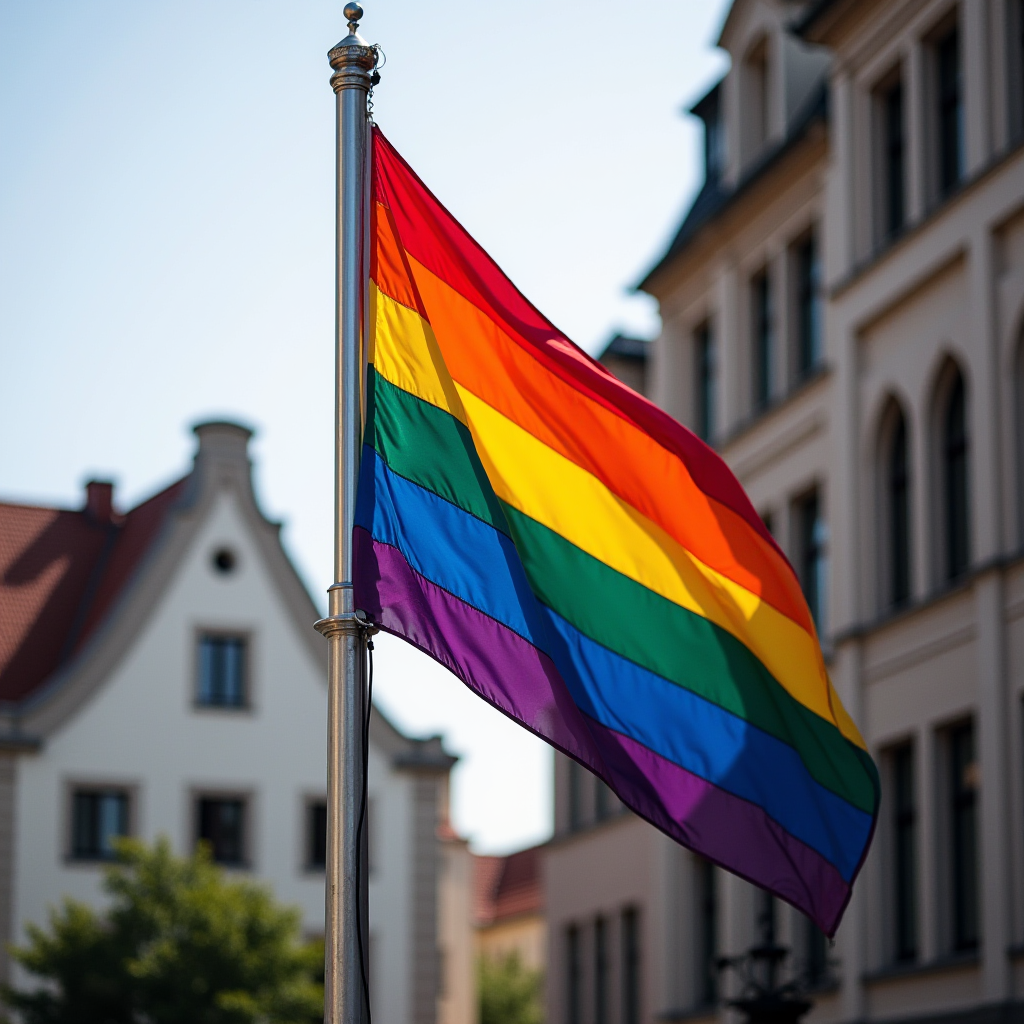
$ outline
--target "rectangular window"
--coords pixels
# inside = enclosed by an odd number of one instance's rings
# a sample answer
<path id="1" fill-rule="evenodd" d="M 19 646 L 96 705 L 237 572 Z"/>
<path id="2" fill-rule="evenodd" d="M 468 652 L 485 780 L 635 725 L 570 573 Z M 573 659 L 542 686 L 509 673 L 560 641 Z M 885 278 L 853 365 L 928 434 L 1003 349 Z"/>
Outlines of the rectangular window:
<path id="1" fill-rule="evenodd" d="M 326 869 L 327 841 L 327 806 L 325 802 L 319 801 L 307 804 L 306 813 L 307 845 L 307 867 L 312 870 L 322 870 Z"/>
<path id="2" fill-rule="evenodd" d="M 622 1024 L 639 1024 L 641 1011 L 641 962 L 639 909 L 628 908 L 622 912 L 621 923 L 622 963 Z"/>
<path id="3" fill-rule="evenodd" d="M 948 194 L 960 183 L 963 173 L 964 128 L 963 105 L 963 81 L 959 31 L 954 27 L 935 43 L 935 56 L 937 91 L 938 151 L 939 186 L 942 197 Z"/>
<path id="4" fill-rule="evenodd" d="M 800 572 L 801 582 L 813 619 L 820 634 L 824 630 L 826 615 L 827 581 L 827 532 L 819 492 L 816 490 L 798 502 L 797 513 L 800 542 Z"/>
<path id="5" fill-rule="evenodd" d="M 112 860 L 116 855 L 115 840 L 129 834 L 129 793 L 121 789 L 84 789 L 75 791 L 72 798 L 72 830 L 71 857 L 77 860 Z"/>
<path id="6" fill-rule="evenodd" d="M 823 985 L 828 979 L 828 941 L 826 936 L 814 922 L 808 918 L 802 917 L 803 931 L 804 959 L 803 972 L 805 984 L 811 989 Z"/>
<path id="7" fill-rule="evenodd" d="M 801 379 L 807 377 L 820 366 L 823 356 L 823 314 L 821 292 L 821 272 L 818 246 L 816 236 L 812 233 L 796 247 L 795 258 L 796 265 L 798 368 Z"/>
<path id="8" fill-rule="evenodd" d="M 979 922 L 976 795 L 978 780 L 978 765 L 976 760 L 974 731 L 972 723 L 966 723 L 949 730 L 950 804 L 953 898 L 952 917 L 954 950 L 961 951 L 977 949 L 979 939 Z"/>
<path id="9" fill-rule="evenodd" d="M 245 707 L 247 702 L 246 685 L 246 638 L 241 636 L 231 636 L 215 634 L 204 634 L 199 640 L 199 675 L 197 693 L 197 704 L 206 707 L 239 708 Z"/>
<path id="10" fill-rule="evenodd" d="M 753 380 L 753 405 L 755 413 L 764 410 L 770 402 L 773 359 L 773 317 L 770 281 L 767 269 L 755 277 L 752 282 L 752 305 L 753 343 L 752 348 Z"/>
<path id="11" fill-rule="evenodd" d="M 914 961 L 917 954 L 917 889 L 916 834 L 917 823 L 915 790 L 914 747 L 909 743 L 896 748 L 890 755 L 892 792 L 893 876 L 894 908 L 894 947 L 895 959 L 900 962 Z"/>
<path id="12" fill-rule="evenodd" d="M 698 1005 L 709 1006 L 715 1004 L 718 998 L 718 928 L 717 881 L 715 865 L 709 861 L 699 859 L 695 861 L 696 890 L 698 969 L 696 992 Z"/>
<path id="13" fill-rule="evenodd" d="M 244 866 L 247 861 L 245 847 L 246 801 L 239 797 L 200 797 L 197 802 L 197 835 L 199 840 L 208 844 L 213 859 L 216 863 L 227 866 Z"/>
<path id="14" fill-rule="evenodd" d="M 595 920 L 594 933 L 594 1018 L 595 1024 L 608 1024 L 609 1019 L 608 1008 L 608 990 L 609 986 L 608 967 L 608 931 L 606 919 L 599 917 Z"/>
<path id="15" fill-rule="evenodd" d="M 582 828 L 584 823 L 583 814 L 583 793 L 584 769 L 576 761 L 569 759 L 567 776 L 568 790 L 569 831 L 576 831 Z"/>
<path id="16" fill-rule="evenodd" d="M 766 890 L 758 888 L 755 894 L 755 930 L 759 944 L 765 946 L 772 946 L 776 944 L 777 928 L 777 900 L 771 893 Z"/>
<path id="17" fill-rule="evenodd" d="M 597 821 L 603 821 L 611 816 L 613 803 L 613 794 L 609 787 L 600 779 L 595 779 L 595 817 Z"/>
<path id="18" fill-rule="evenodd" d="M 1007 9 L 1008 53 L 1008 105 L 1010 136 L 1012 142 L 1019 142 L 1024 136 L 1024 0 L 1012 0 Z"/>
<path id="19" fill-rule="evenodd" d="M 906 138 L 904 106 L 904 94 L 902 81 L 898 80 L 884 91 L 880 98 L 883 142 L 882 162 L 883 166 L 883 217 L 885 237 L 890 240 L 903 229 L 905 222 L 906 156 Z"/>
<path id="20" fill-rule="evenodd" d="M 713 440 L 716 422 L 717 352 L 710 322 L 706 321 L 696 331 L 694 336 L 696 365 L 696 418 L 697 432 L 701 439 L 709 443 Z"/>
<path id="21" fill-rule="evenodd" d="M 566 929 L 566 981 L 567 985 L 566 998 L 566 1016 L 567 1024 L 582 1024 L 582 981 L 581 938 L 579 928 L 573 924 Z"/>

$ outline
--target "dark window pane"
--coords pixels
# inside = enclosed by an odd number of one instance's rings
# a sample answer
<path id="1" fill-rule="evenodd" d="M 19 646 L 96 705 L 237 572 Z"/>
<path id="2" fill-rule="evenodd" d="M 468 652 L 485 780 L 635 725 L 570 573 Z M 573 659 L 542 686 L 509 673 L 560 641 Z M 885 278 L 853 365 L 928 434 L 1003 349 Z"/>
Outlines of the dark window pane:
<path id="1" fill-rule="evenodd" d="M 944 420 L 943 436 L 947 578 L 951 580 L 963 574 L 969 566 L 968 470 L 968 444 L 964 380 L 958 375 L 949 395 Z"/>
<path id="2" fill-rule="evenodd" d="M 944 196 L 959 184 L 963 171 L 963 92 L 959 34 L 957 30 L 952 30 L 936 46 L 938 89 L 938 120 L 940 188 Z"/>
<path id="3" fill-rule="evenodd" d="M 608 786 L 600 779 L 595 779 L 595 816 L 598 822 L 606 819 L 610 816 L 612 808 L 612 793 Z"/>
<path id="4" fill-rule="evenodd" d="M 888 463 L 889 521 L 891 567 L 890 594 L 891 603 L 896 606 L 904 604 L 910 596 L 910 557 L 909 480 L 906 427 L 904 417 L 900 414 L 893 430 Z"/>
<path id="5" fill-rule="evenodd" d="M 567 987 L 566 996 L 567 1024 L 582 1024 L 582 969 L 580 936 L 579 929 L 571 925 L 566 932 L 566 975 Z"/>
<path id="6" fill-rule="evenodd" d="M 955 950 L 972 950 L 978 946 L 978 885 L 976 801 L 977 771 L 973 725 L 965 724 L 950 731 L 951 800 L 953 891 L 953 937 Z"/>
<path id="7" fill-rule="evenodd" d="M 697 330 L 695 335 L 697 391 L 696 395 L 697 417 L 697 430 L 700 437 L 708 443 L 713 439 L 716 421 L 716 404 L 717 354 L 714 338 L 710 324 L 706 323 Z"/>
<path id="8" fill-rule="evenodd" d="M 752 286 L 753 318 L 753 401 L 754 411 L 760 411 L 768 406 L 771 396 L 771 387 L 773 351 L 773 315 L 770 282 L 767 270 L 753 279 Z"/>
<path id="9" fill-rule="evenodd" d="M 812 987 L 823 984 L 828 978 L 828 952 L 827 937 L 810 918 L 803 918 L 805 956 L 803 970 L 805 983 Z"/>
<path id="10" fill-rule="evenodd" d="M 777 933 L 777 900 L 769 891 L 759 888 L 755 895 L 755 925 L 759 944 L 766 946 L 775 945 Z"/>
<path id="11" fill-rule="evenodd" d="M 128 794 L 120 790 L 77 791 L 73 796 L 72 819 L 72 855 L 75 859 L 94 860 L 108 860 L 116 857 L 115 840 L 128 834 Z"/>
<path id="12" fill-rule="evenodd" d="M 641 1011 L 640 996 L 641 987 L 640 936 L 639 910 L 630 907 L 622 913 L 621 924 L 622 962 L 622 1024 L 639 1024 Z"/>
<path id="13" fill-rule="evenodd" d="M 244 707 L 246 702 L 245 685 L 245 666 L 246 644 L 245 638 L 211 635 L 201 637 L 199 648 L 199 681 L 197 698 L 200 705 L 218 707 Z"/>
<path id="14" fill-rule="evenodd" d="M 821 275 L 818 248 L 815 237 L 811 235 L 806 241 L 799 245 L 796 252 L 797 274 L 797 317 L 799 372 L 801 377 L 807 376 L 820 365 L 823 353 L 823 324 L 821 294 Z"/>
<path id="15" fill-rule="evenodd" d="M 594 931 L 594 1018 L 595 1024 L 608 1024 L 608 987 L 609 983 L 608 972 L 608 945 L 607 924 L 604 918 L 598 917 L 595 922 Z"/>
<path id="16" fill-rule="evenodd" d="M 916 899 L 917 877 L 916 852 L 916 807 L 914 777 L 913 747 L 907 744 L 892 753 L 892 765 L 893 863 L 893 880 L 895 900 L 895 956 L 898 961 L 913 961 L 917 954 L 917 922 Z"/>
<path id="17" fill-rule="evenodd" d="M 885 193 L 885 224 L 887 235 L 891 237 L 899 232 L 905 224 L 905 158 L 906 146 L 904 128 L 904 97 L 902 83 L 896 83 L 883 96 L 885 145 L 884 158 Z"/>
<path id="18" fill-rule="evenodd" d="M 816 626 L 820 631 L 824 626 L 824 606 L 827 590 L 827 532 L 817 491 L 800 501 L 798 508 L 800 536 L 800 569 L 801 581 L 807 602 Z"/>
<path id="19" fill-rule="evenodd" d="M 715 866 L 710 861 L 700 860 L 696 863 L 698 929 L 698 965 L 697 994 L 699 1003 L 703 1005 L 713 1005 L 718 999 L 718 975 L 717 882 Z"/>
<path id="20" fill-rule="evenodd" d="M 244 838 L 245 801 L 237 798 L 202 798 L 198 801 L 199 839 L 209 844 L 214 861 L 221 864 L 238 866 L 245 863 Z"/>
<path id="21" fill-rule="evenodd" d="M 315 803 L 308 806 L 308 867 L 316 869 L 326 868 L 327 824 L 327 807 L 325 803 Z"/>

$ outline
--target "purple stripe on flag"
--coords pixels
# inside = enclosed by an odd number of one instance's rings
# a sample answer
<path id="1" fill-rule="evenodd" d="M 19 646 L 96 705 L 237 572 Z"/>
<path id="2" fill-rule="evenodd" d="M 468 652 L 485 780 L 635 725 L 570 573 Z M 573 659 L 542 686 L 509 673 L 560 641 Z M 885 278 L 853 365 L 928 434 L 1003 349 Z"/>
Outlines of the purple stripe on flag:
<path id="1" fill-rule="evenodd" d="M 408 640 L 448 668 L 489 703 L 583 763 L 605 780 L 630 808 L 692 850 L 782 897 L 813 918 L 827 934 L 833 932 L 848 898 L 850 888 L 833 865 L 783 829 L 758 806 L 726 792 L 664 758 L 639 743 L 596 722 L 577 708 L 551 659 L 513 631 L 415 573 L 397 548 L 373 540 L 365 529 L 355 529 L 355 603 L 385 629 Z"/>

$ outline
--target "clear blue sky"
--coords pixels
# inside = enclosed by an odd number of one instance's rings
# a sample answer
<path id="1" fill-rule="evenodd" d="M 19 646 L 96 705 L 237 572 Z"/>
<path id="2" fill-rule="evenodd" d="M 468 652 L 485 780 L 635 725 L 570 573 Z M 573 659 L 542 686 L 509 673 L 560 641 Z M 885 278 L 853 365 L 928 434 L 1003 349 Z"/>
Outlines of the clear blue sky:
<path id="1" fill-rule="evenodd" d="M 318 601 L 331 581 L 333 106 L 326 52 L 344 33 L 341 1 L 201 0 L 0 0 L 0 498 L 76 506 L 86 478 L 115 478 L 121 505 L 132 505 L 187 469 L 193 446 L 188 426 L 205 417 L 232 417 L 254 425 L 257 487 L 266 514 L 285 521 L 284 542 Z M 680 110 L 723 72 L 725 62 L 711 47 L 726 7 L 724 0 L 518 4 L 457 0 L 442 5 L 402 0 L 365 0 L 364 36 L 383 45 L 388 60 L 374 101 L 378 123 L 426 182 L 542 310 L 583 347 L 594 352 L 616 329 L 656 333 L 656 309 L 628 289 L 664 248 L 698 182 L 699 131 Z M 503 851 L 544 838 L 550 826 L 550 755 L 544 746 L 477 700 L 441 669 L 391 639 L 378 645 L 378 701 L 398 724 L 417 735 L 439 730 L 462 759 L 455 778 L 454 822 L 480 851 Z"/>

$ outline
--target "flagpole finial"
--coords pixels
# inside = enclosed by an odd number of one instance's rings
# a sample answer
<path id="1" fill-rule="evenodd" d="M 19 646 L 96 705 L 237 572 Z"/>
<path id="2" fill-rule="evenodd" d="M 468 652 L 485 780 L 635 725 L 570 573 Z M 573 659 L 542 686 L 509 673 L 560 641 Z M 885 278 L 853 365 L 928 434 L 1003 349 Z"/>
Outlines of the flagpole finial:
<path id="1" fill-rule="evenodd" d="M 376 65 L 378 53 L 358 33 L 359 21 L 363 15 L 363 9 L 359 3 L 349 2 L 344 5 L 343 11 L 348 23 L 349 34 L 330 50 L 328 57 L 331 65 L 335 72 L 331 80 L 332 85 L 336 92 L 347 86 L 353 86 L 366 90 L 370 88 L 370 74 Z"/>
<path id="2" fill-rule="evenodd" d="M 357 35 L 358 23 L 364 13 L 362 8 L 359 3 L 350 2 L 345 5 L 343 11 L 345 17 L 351 34 Z"/>

